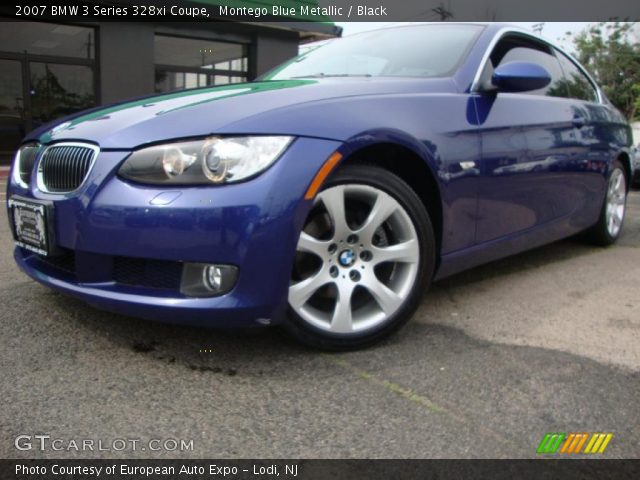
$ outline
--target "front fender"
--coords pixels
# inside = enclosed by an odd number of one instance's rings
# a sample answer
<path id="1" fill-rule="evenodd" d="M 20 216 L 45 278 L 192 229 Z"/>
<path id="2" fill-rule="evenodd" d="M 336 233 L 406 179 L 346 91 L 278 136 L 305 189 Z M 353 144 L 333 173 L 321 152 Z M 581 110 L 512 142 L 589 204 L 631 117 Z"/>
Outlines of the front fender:
<path id="1" fill-rule="evenodd" d="M 433 177 L 437 178 L 438 167 L 438 162 L 436 158 L 437 152 L 437 148 L 435 144 L 427 140 L 421 141 L 405 132 L 397 129 L 385 129 L 379 128 L 361 132 L 345 140 L 344 145 L 351 153 L 356 152 L 365 148 L 383 144 L 390 144 L 400 146 L 412 152 L 415 156 L 420 158 L 429 169 Z"/>

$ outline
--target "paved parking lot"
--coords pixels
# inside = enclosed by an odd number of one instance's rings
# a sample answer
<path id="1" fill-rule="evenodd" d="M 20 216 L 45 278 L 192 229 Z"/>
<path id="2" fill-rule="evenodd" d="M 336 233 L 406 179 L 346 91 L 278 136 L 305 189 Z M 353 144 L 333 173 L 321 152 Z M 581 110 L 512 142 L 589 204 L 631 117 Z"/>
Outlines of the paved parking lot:
<path id="1" fill-rule="evenodd" d="M 631 194 L 624 236 L 615 248 L 599 249 L 568 240 L 467 272 L 435 285 L 425 297 L 414 321 L 389 341 L 369 350 L 344 354 L 325 354 L 300 347 L 276 330 L 222 332 L 157 324 L 98 311 L 35 284 L 15 268 L 10 253 L 11 241 L 4 208 L 0 217 L 0 329 L 0 363 L 2 369 L 0 423 L 0 457 L 170 457 L 174 456 L 251 458 L 322 457 L 532 457 L 545 432 L 614 432 L 605 457 L 640 457 L 640 192 Z M 64 439 L 101 439 L 108 443 L 117 438 L 193 439 L 193 452 L 19 452 L 13 446 L 15 435 L 44 433 Z"/>

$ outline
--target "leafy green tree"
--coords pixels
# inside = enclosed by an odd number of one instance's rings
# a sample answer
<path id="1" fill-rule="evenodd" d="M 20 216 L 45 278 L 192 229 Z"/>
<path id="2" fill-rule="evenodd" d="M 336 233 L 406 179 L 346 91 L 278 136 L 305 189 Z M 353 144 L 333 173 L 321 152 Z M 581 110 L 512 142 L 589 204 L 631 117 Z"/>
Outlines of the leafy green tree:
<path id="1" fill-rule="evenodd" d="M 611 102 L 630 120 L 640 117 L 640 43 L 634 36 L 633 29 L 635 24 L 631 22 L 602 22 L 578 34 L 574 39 L 577 59 L 584 65 L 596 79 Z"/>

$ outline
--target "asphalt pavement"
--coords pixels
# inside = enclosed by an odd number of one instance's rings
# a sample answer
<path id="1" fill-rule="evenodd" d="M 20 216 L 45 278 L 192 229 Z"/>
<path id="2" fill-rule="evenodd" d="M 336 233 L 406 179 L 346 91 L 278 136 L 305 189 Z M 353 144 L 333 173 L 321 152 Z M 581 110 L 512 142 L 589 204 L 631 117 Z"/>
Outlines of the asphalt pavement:
<path id="1" fill-rule="evenodd" d="M 614 436 L 602 458 L 640 458 L 640 191 L 630 194 L 625 232 L 617 245 L 603 250 L 570 239 L 487 265 L 439 282 L 425 296 L 415 318 L 399 334 L 372 349 L 330 355 L 298 346 L 278 329 L 222 331 L 159 324 L 102 312 L 36 284 L 16 269 L 11 256 L 12 243 L 4 208 L 0 216 L 0 361 L 2 376 L 0 387 L 0 458 L 173 458 L 342 458 L 533 457 L 543 436 L 549 432 L 611 432 Z M 193 450 L 78 451 L 70 446 L 87 438 L 114 448 L 114 439 L 139 439 L 144 446 L 151 439 L 193 440 Z M 61 439 L 62 451 L 18 450 L 14 444 L 16 436 L 41 434 Z"/>

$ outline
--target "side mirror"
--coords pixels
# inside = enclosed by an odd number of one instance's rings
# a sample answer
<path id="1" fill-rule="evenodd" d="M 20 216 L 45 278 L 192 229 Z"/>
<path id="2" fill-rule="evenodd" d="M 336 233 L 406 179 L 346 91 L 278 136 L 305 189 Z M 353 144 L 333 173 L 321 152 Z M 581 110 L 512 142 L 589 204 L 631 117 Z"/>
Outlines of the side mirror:
<path id="1" fill-rule="evenodd" d="M 499 91 L 506 92 L 523 92 L 540 89 L 546 87 L 551 81 L 551 77 L 545 68 L 537 64 L 529 62 L 517 62 L 513 61 L 499 66 L 494 72 L 492 78 L 492 83 Z"/>

